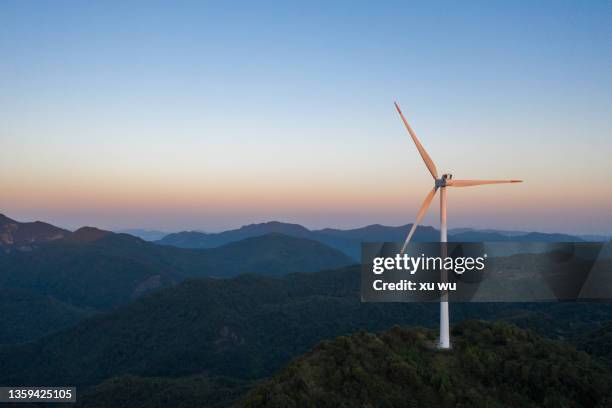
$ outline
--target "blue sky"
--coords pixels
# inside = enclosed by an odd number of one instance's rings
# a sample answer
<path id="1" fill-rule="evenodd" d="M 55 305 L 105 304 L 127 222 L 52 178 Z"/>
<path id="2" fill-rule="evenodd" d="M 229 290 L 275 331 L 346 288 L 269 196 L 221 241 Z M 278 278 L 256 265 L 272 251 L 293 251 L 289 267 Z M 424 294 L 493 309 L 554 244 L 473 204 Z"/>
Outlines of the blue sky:
<path id="1" fill-rule="evenodd" d="M 110 228 L 137 227 L 216 230 L 275 218 L 309 225 L 349 227 L 372 223 L 402 224 L 410 222 L 432 183 L 391 104 L 396 99 L 439 168 L 462 178 L 523 178 L 524 185 L 487 187 L 449 193 L 449 225 L 577 232 L 612 233 L 612 187 L 604 182 L 612 170 L 612 4 L 608 2 L 486 2 L 419 4 L 385 2 L 289 3 L 123 2 L 53 2 L 3 1 L 0 6 L 0 145 L 4 153 L 0 166 L 4 191 L 0 211 L 19 219 L 43 219 L 71 227 L 87 224 Z M 436 225 L 436 208 L 431 209 L 425 223 Z"/>

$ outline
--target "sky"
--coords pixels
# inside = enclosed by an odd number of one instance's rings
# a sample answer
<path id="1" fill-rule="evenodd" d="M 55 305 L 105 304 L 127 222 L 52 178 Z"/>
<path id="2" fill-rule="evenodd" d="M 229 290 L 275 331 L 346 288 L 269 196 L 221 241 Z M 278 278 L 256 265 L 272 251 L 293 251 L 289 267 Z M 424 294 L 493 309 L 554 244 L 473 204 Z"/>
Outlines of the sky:
<path id="1" fill-rule="evenodd" d="M 525 183 L 457 189 L 448 192 L 448 228 L 463 227 L 612 234 L 612 3 L 608 1 L 472 2 L 260 2 L 83 2 L 3 0 L 0 4 L 0 212 L 19 220 L 43 220 L 69 228 L 90 225 L 111 229 L 132 228 L 217 231 L 250 223 L 274 220 L 300 223 L 308 227 L 356 227 L 375 223 L 399 225 L 411 222 L 433 182 L 392 105 L 396 100 L 442 174 L 451 172 L 455 178 L 523 178 Z M 423 223 L 438 226 L 437 202 Z"/>

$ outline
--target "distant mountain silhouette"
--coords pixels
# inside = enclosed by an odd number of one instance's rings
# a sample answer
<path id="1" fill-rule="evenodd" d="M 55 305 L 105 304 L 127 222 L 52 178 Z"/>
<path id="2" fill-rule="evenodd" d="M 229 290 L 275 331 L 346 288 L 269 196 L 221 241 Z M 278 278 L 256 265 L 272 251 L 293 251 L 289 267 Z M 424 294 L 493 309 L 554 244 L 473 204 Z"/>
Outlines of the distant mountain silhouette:
<path id="1" fill-rule="evenodd" d="M 170 234 L 155 243 L 187 248 L 213 248 L 237 240 L 273 232 L 317 241 L 342 251 L 356 261 L 361 257 L 361 242 L 394 242 L 404 240 L 412 224 L 396 227 L 391 227 L 379 225 L 373 225 L 355 229 L 345 230 L 334 229 L 310 230 L 298 224 L 293 224 L 273 221 L 265 223 L 247 225 L 238 229 L 217 233 L 206 233 L 191 231 Z M 419 226 L 414 237 L 415 242 L 434 242 L 440 238 L 433 227 Z"/>
<path id="2" fill-rule="evenodd" d="M 394 227 L 377 224 L 373 224 L 365 227 L 345 230 L 328 228 L 316 231 L 314 232 L 325 235 L 339 237 L 361 242 L 400 242 L 405 240 L 407 234 L 412 226 L 412 224 L 408 224 L 401 226 Z M 439 231 L 432 227 L 428 226 L 418 226 L 415 235 L 415 242 L 435 242 L 439 241 Z"/>
<path id="3" fill-rule="evenodd" d="M 170 245 L 187 248 L 211 248 L 248 238 L 273 233 L 279 233 L 294 237 L 309 238 L 310 231 L 301 225 L 274 221 L 264 223 L 247 225 L 235 230 L 231 230 L 218 233 L 207 233 L 195 231 L 188 231 L 169 234 L 160 240 L 156 241 L 157 243 Z"/>
<path id="4" fill-rule="evenodd" d="M 123 233 L 135 236 L 142 239 L 146 241 L 154 241 L 159 240 L 168 235 L 168 232 L 161 231 L 155 230 L 141 229 L 136 228 L 132 229 L 127 229 L 117 230 L 113 232 L 119 233 Z"/>
<path id="5" fill-rule="evenodd" d="M 67 235 L 63 240 L 64 242 L 75 243 L 91 243 L 114 234 L 113 232 L 103 230 L 93 227 L 82 227 L 72 233 Z"/>
<path id="6" fill-rule="evenodd" d="M 508 230 L 486 229 L 462 228 L 453 228 L 448 231 L 449 235 L 455 235 L 468 232 L 492 233 L 510 237 L 521 237 L 530 234 L 530 231 Z M 588 234 L 571 235 L 569 234 L 557 234 L 561 236 L 561 241 L 556 242 L 578 242 L 582 241 L 589 242 L 605 242 L 610 241 L 612 237 L 608 235 Z M 552 239 L 547 235 L 558 235 L 554 233 L 535 233 L 538 234 L 545 234 L 544 241 L 538 241 L 541 242 L 554 242 L 547 239 Z M 577 237 L 580 241 L 576 241 Z"/>
<path id="7" fill-rule="evenodd" d="M 553 233 L 546 233 L 532 232 L 519 235 L 509 235 L 491 231 L 489 232 L 484 232 L 476 230 L 461 232 L 449 235 L 449 241 L 456 242 L 583 242 L 584 240 L 580 237 L 563 234 Z"/>
<path id="8" fill-rule="evenodd" d="M 240 228 L 217 233 L 208 233 L 196 231 L 186 231 L 165 235 L 162 239 L 150 239 L 157 244 L 196 249 L 213 248 L 248 238 L 274 233 L 317 241 L 341 251 L 357 262 L 361 257 L 361 242 L 403 242 L 412 224 L 400 226 L 386 226 L 378 224 L 347 230 L 328 228 L 317 230 L 310 230 L 298 224 L 272 221 L 263 223 L 246 225 Z M 65 238 L 75 233 L 74 241 L 84 241 L 97 238 L 102 232 L 92 227 L 84 227 L 72 233 L 68 231 L 40 221 L 32 223 L 20 223 L 0 214 L 0 247 L 11 248 L 31 249 L 32 245 Z M 581 237 L 564 234 L 514 231 L 478 230 L 467 228 L 460 228 L 449 231 L 449 242 L 578 242 L 584 241 Z M 439 230 L 429 226 L 419 226 L 413 238 L 413 242 L 437 242 L 439 238 Z M 133 230 L 135 235 L 148 235 L 144 230 Z M 155 231 L 148 237 L 153 238 L 158 236 Z"/>
<path id="9" fill-rule="evenodd" d="M 495 232 L 484 232 L 476 231 L 472 230 L 453 234 L 449 234 L 448 239 L 451 242 L 510 242 L 518 240 L 521 236 L 515 237 L 517 236 L 512 237 Z"/>
<path id="10" fill-rule="evenodd" d="M 588 242 L 607 242 L 612 241 L 612 236 L 607 235 L 587 234 L 583 234 L 585 235 L 580 235 L 580 238 Z"/>
<path id="11" fill-rule="evenodd" d="M 463 228 L 452 228 L 447 232 L 452 235 L 467 232 L 494 233 L 507 236 L 519 236 L 524 235 L 529 233 L 529 231 L 509 230 L 487 229 Z"/>
<path id="12" fill-rule="evenodd" d="M 14 247 L 24 249 L 30 249 L 33 245 L 61 239 L 70 234 L 70 231 L 56 227 L 50 224 L 39 221 L 31 222 L 18 222 L 0 213 L 0 247 Z"/>
<path id="13" fill-rule="evenodd" d="M 547 233 L 531 232 L 527 234 L 519 237 L 521 242 L 580 242 L 584 241 L 583 239 L 575 236 L 563 234 L 555 233 Z"/>
<path id="14" fill-rule="evenodd" d="M 217 233 L 205 233 L 193 231 L 189 231 L 170 234 L 155 243 L 187 248 L 213 248 L 237 240 L 273 232 L 279 232 L 287 235 L 315 240 L 342 251 L 355 260 L 361 259 L 361 242 L 403 242 L 412 224 L 394 227 L 375 224 L 360 228 L 346 230 L 329 228 L 318 230 L 310 230 L 300 225 L 275 221 L 259 224 L 252 224 L 233 230 Z M 456 242 L 582 242 L 582 238 L 564 234 L 552 234 L 532 232 L 507 231 L 483 230 L 485 231 L 463 228 L 449 232 L 449 241 Z M 413 238 L 413 242 L 439 242 L 439 230 L 429 226 L 419 226 Z"/>

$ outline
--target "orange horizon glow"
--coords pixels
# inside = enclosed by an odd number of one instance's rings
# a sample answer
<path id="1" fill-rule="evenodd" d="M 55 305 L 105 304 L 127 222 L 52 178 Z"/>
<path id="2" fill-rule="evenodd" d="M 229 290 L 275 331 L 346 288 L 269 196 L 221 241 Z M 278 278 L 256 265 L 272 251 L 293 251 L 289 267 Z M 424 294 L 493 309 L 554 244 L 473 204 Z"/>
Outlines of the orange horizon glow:
<path id="1" fill-rule="evenodd" d="M 65 7 L 2 6 L 3 36 L 0 46 L 3 58 L 0 71 L 0 212 L 19 220 L 39 219 L 70 227 L 90 225 L 108 228 L 204 229 L 219 230 L 267 220 L 296 222 L 311 227 L 356 227 L 376 223 L 395 225 L 411 223 L 433 181 L 407 128 L 415 133 L 440 174 L 451 173 L 455 179 L 524 179 L 524 183 L 448 190 L 448 226 L 612 234 L 612 160 L 612 121 L 609 6 L 566 4 L 561 7 L 487 6 L 448 5 L 434 9 L 412 5 L 377 5 L 375 19 L 370 6 L 354 5 L 349 16 L 344 7 L 303 7 L 299 15 L 261 6 L 235 9 L 202 3 L 176 7 L 164 5 L 126 6 L 124 11 L 135 18 L 117 18 L 115 7 L 87 4 Z M 423 222 L 437 227 L 437 202 L 433 203 Z M 400 103 L 406 127 L 392 102 Z"/>

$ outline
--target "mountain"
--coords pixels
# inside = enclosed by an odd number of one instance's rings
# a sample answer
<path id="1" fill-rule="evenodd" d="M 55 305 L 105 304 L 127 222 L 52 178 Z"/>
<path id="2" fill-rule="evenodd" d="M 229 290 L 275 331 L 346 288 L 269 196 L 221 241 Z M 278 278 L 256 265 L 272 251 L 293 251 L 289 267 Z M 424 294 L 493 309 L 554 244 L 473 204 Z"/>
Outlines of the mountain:
<path id="1" fill-rule="evenodd" d="M 575 235 L 561 234 L 535 233 L 538 234 L 543 234 L 544 240 L 539 242 L 553 242 L 557 238 L 560 240 L 555 242 L 578 242 L 582 241 L 589 242 L 608 242 L 612 237 L 608 235 L 586 234 Z M 509 237 L 519 237 L 527 235 L 531 233 L 527 231 L 507 230 L 485 229 L 478 230 L 471 228 L 453 228 L 448 231 L 449 236 L 465 233 L 475 233 L 473 232 L 496 234 Z M 559 235 L 556 238 L 555 235 Z"/>
<path id="2" fill-rule="evenodd" d="M 174 286 L 146 295 L 123 307 L 85 320 L 75 326 L 27 344 L 0 349 L 0 384 L 61 384 L 92 385 L 114 376 L 128 374 L 148 377 L 193 375 L 204 371 L 212 376 L 230 376 L 248 380 L 269 375 L 296 355 L 303 353 L 322 339 L 366 328 L 377 330 L 384 329 L 397 322 L 417 321 L 423 323 L 435 316 L 435 305 L 418 305 L 410 308 L 400 304 L 362 304 L 359 299 L 359 267 L 306 274 L 294 274 L 281 278 L 252 275 L 244 275 L 231 279 L 191 279 Z"/>
<path id="3" fill-rule="evenodd" d="M 73 325 L 87 317 L 92 315 L 94 311 L 83 308 L 79 308 L 60 301 L 50 296 L 43 295 L 24 290 L 5 288 L 0 288 L 0 328 L 0 344 L 11 344 L 23 342 L 38 338 L 48 333 L 62 329 Z"/>
<path id="4" fill-rule="evenodd" d="M 154 240 L 155 243 L 162 245 L 167 245 L 184 248 L 210 248 L 222 245 L 230 241 L 219 243 L 218 244 L 213 236 L 215 235 L 197 231 L 181 231 L 183 232 L 172 233 L 165 236 L 158 240 Z"/>
<path id="5" fill-rule="evenodd" d="M 0 383 L 8 385 L 49 384 L 74 384 L 78 386 L 92 386 L 113 377 L 130 374 L 142 377 L 184 377 L 205 373 L 212 377 L 227 376 L 243 380 L 257 380 L 270 375 L 323 340 L 364 330 L 373 331 L 387 330 L 395 324 L 436 326 L 438 317 L 438 303 L 362 303 L 360 299 L 360 267 L 353 267 L 312 273 L 292 274 L 277 278 L 257 275 L 243 275 L 230 279 L 188 279 L 176 285 L 147 294 L 126 305 L 106 313 L 96 315 L 66 329 L 46 336 L 31 343 L 0 348 Z M 585 331 L 610 318 L 612 304 L 482 303 L 453 304 L 450 320 L 454 322 L 472 318 L 510 320 L 556 338 L 568 338 L 577 331 Z"/>
<path id="6" fill-rule="evenodd" d="M 283 275 L 289 272 L 314 272 L 326 269 L 334 269 L 354 263 L 350 258 L 341 252 L 316 241 L 284 235 L 279 233 L 272 233 L 265 235 L 252 237 L 211 249 L 195 251 L 206 254 L 212 271 L 219 271 L 208 274 L 212 276 L 235 276 L 241 273 L 250 272 L 271 276 Z"/>
<path id="7" fill-rule="evenodd" d="M 15 251 L 7 254 L 0 254 L 0 287 L 25 290 L 81 308 L 105 309 L 126 302 L 149 289 L 168 285 L 179 280 L 181 276 L 175 269 L 168 267 L 168 261 L 158 254 L 157 247 L 131 236 L 115 234 L 91 228 L 83 228 L 63 239 L 42 245 L 34 251 L 30 252 Z"/>
<path id="8" fill-rule="evenodd" d="M 215 233 L 208 233 L 196 231 L 186 231 L 164 235 L 162 232 L 136 229 L 121 232 L 163 245 L 185 248 L 213 248 L 248 238 L 274 233 L 317 241 L 343 252 L 355 261 L 360 260 L 361 242 L 400 242 L 404 240 L 412 224 L 394 227 L 377 224 L 359 228 L 345 230 L 329 228 L 318 230 L 310 230 L 298 224 L 271 221 L 264 223 L 247 225 L 238 229 Z M 68 237 L 71 232 L 40 221 L 29 223 L 20 223 L 0 214 L 0 247 L 28 250 L 34 245 Z M 563 234 L 555 234 L 515 231 L 477 230 L 466 228 L 449 230 L 449 241 L 458 242 L 501 242 L 505 241 L 526 242 L 582 242 L 584 238 Z M 435 228 L 427 226 L 419 226 L 413 238 L 414 242 L 438 242 L 439 232 Z"/>
<path id="9" fill-rule="evenodd" d="M 612 240 L 612 236 L 606 235 L 587 234 L 585 235 L 580 235 L 580 238 L 588 242 L 608 242 Z"/>
<path id="10" fill-rule="evenodd" d="M 452 333 L 454 341 L 453 349 L 447 353 L 435 350 L 435 333 L 430 330 L 398 327 L 379 334 L 362 332 L 323 342 L 272 377 L 254 388 L 237 406 L 250 408 L 292 406 L 335 407 L 367 406 L 376 407 L 581 407 L 607 407 L 612 401 L 612 375 L 587 356 L 564 344 L 546 339 L 507 324 L 466 321 L 454 327 Z"/>
<path id="11" fill-rule="evenodd" d="M 453 228 L 448 231 L 448 235 L 453 235 L 468 232 L 494 233 L 506 236 L 519 236 L 524 235 L 529 233 L 528 231 L 510 230 L 483 229 L 465 228 Z"/>
<path id="12" fill-rule="evenodd" d="M 520 242 L 583 242 L 584 240 L 578 237 L 571 235 L 555 233 L 548 233 L 530 232 L 530 233 L 520 236 Z"/>
<path id="13" fill-rule="evenodd" d="M 403 242 L 412 224 L 394 227 L 377 224 L 359 228 L 345 230 L 329 228 L 318 230 L 310 230 L 300 225 L 275 221 L 259 224 L 252 224 L 233 230 L 217 233 L 206 233 L 194 231 L 189 231 L 170 234 L 154 243 L 186 248 L 213 248 L 237 240 L 273 232 L 278 232 L 286 235 L 318 241 L 343 252 L 354 260 L 361 260 L 361 242 Z M 578 237 L 564 234 L 552 234 L 531 232 L 484 230 L 462 228 L 449 231 L 449 241 L 454 242 L 580 242 L 585 240 Z M 419 226 L 413 238 L 413 242 L 439 242 L 439 231 L 429 226 Z"/>
<path id="14" fill-rule="evenodd" d="M 502 232 L 490 231 L 467 230 L 449 235 L 449 241 L 454 242 L 538 242 L 583 242 L 584 240 L 579 237 L 565 234 L 532 232 L 515 235 L 509 235 Z"/>
<path id="15" fill-rule="evenodd" d="M 40 221 L 30 222 L 19 222 L 9 218 L 0 213 L 0 247 L 8 248 L 13 247 L 25 250 L 31 249 L 33 245 L 62 239 L 71 232 Z"/>
<path id="16" fill-rule="evenodd" d="M 129 302 L 150 291 L 171 285 L 190 277 L 211 276 L 225 278 L 243 273 L 257 273 L 265 275 L 280 275 L 291 272 L 311 272 L 348 265 L 354 262 L 342 253 L 318 242 L 276 234 L 258 236 L 215 248 L 195 250 L 156 245 L 126 234 L 117 234 L 85 226 L 61 239 L 38 245 L 34 251 L 20 251 L 0 252 L 0 344 L 33 340 L 45 334 L 70 326 L 85 317 Z"/>
<path id="17" fill-rule="evenodd" d="M 146 241 L 154 241 L 159 240 L 168 235 L 168 233 L 163 231 L 143 229 L 139 229 L 135 228 L 136 229 L 126 229 L 115 231 L 113 232 L 128 234 L 142 239 Z"/>
<path id="18" fill-rule="evenodd" d="M 206 276 L 227 277 L 249 272 L 271 275 L 278 275 L 291 272 L 311 272 L 328 268 L 336 268 L 353 263 L 347 256 L 318 242 L 276 234 L 263 235 L 236 242 L 213 249 L 195 250 L 156 245 L 126 234 L 118 234 L 89 227 L 84 227 L 60 240 L 41 246 L 35 251 L 25 253 L 18 251 L 0 255 L 0 287 L 24 289 L 79 307 L 102 309 L 127 302 L 150 290 L 170 285 L 189 277 L 201 277 Z"/>
<path id="19" fill-rule="evenodd" d="M 394 227 L 375 224 L 360 228 L 344 230 L 327 228 L 315 232 L 321 235 L 329 236 L 340 237 L 360 242 L 400 242 L 404 241 L 412 225 L 410 224 Z M 439 231 L 430 226 L 418 226 L 414 236 L 417 242 L 435 242 L 439 241 Z"/>
<path id="20" fill-rule="evenodd" d="M 274 233 L 278 233 L 290 236 L 304 238 L 309 238 L 310 231 L 301 225 L 274 221 L 264 223 L 247 225 L 235 230 L 231 230 L 218 233 L 207 233 L 195 231 L 188 231 L 169 234 L 156 242 L 160 244 L 170 245 L 187 248 L 211 248 L 248 238 Z"/>
<path id="21" fill-rule="evenodd" d="M 280 233 L 290 236 L 314 240 L 341 251 L 356 261 L 361 258 L 361 242 L 378 242 L 382 241 L 391 242 L 404 240 L 412 224 L 396 227 L 390 227 L 379 225 L 375 225 L 349 230 L 330 229 L 316 230 L 310 230 L 300 225 L 273 221 L 259 224 L 252 224 L 233 230 L 217 233 L 208 233 L 189 231 L 170 234 L 162 239 L 154 242 L 164 245 L 169 245 L 186 248 L 212 248 L 244 238 L 258 236 L 269 233 Z M 439 234 L 431 227 L 419 226 L 414 236 L 415 242 L 437 241 Z"/>

